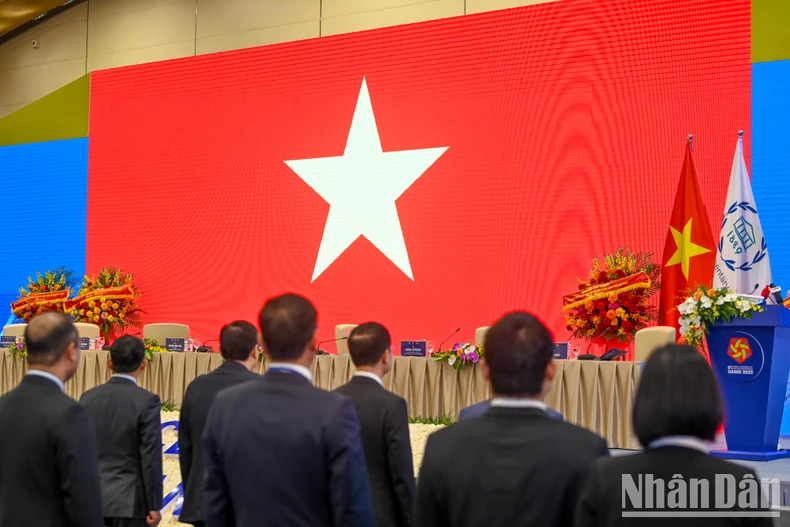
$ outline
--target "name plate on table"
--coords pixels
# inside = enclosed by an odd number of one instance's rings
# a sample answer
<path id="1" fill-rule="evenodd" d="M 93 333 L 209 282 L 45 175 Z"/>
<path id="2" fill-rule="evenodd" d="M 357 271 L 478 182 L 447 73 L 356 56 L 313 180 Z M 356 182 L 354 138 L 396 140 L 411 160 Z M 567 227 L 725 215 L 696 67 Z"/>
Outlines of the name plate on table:
<path id="1" fill-rule="evenodd" d="M 79 340 L 79 349 L 83 351 L 90 350 L 90 337 L 80 337 Z"/>
<path id="2" fill-rule="evenodd" d="M 566 360 L 568 355 L 568 343 L 554 343 L 553 359 Z"/>
<path id="3" fill-rule="evenodd" d="M 401 356 L 414 357 L 425 357 L 426 355 L 427 345 L 426 341 L 401 341 Z"/>
<path id="4" fill-rule="evenodd" d="M 166 349 L 170 352 L 183 352 L 185 349 L 185 339 L 181 338 L 166 338 Z"/>
<path id="5" fill-rule="evenodd" d="M 0 348 L 9 348 L 16 344 L 16 337 L 14 336 L 3 336 L 1 337 L 0 338 Z"/>

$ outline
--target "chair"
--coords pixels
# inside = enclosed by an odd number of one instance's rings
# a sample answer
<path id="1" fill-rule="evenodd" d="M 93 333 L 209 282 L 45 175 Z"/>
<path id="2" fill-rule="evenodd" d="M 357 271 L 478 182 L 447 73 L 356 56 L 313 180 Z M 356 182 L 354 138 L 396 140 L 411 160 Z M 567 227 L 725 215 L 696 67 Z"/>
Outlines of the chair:
<path id="1" fill-rule="evenodd" d="M 155 341 L 161 346 L 165 346 L 166 340 L 168 338 L 178 338 L 189 339 L 189 325 L 170 323 L 154 323 L 152 324 L 146 324 L 143 328 L 143 337 L 147 339 L 151 339 Z"/>
<path id="2" fill-rule="evenodd" d="M 479 347 L 483 346 L 485 338 L 487 333 L 491 326 L 486 326 L 484 327 L 478 327 L 475 332 L 475 345 Z"/>
<path id="3" fill-rule="evenodd" d="M 639 362 L 643 362 L 647 361 L 653 351 L 665 345 L 676 343 L 676 331 L 674 327 L 660 326 L 655 326 L 642 329 L 635 334 L 634 349 L 634 361 Z"/>
<path id="4" fill-rule="evenodd" d="M 97 339 L 100 335 L 100 331 L 99 326 L 95 324 L 85 323 L 74 323 L 74 325 L 77 329 L 79 337 L 87 337 L 93 339 Z"/>
<path id="5" fill-rule="evenodd" d="M 27 324 L 12 324 L 4 326 L 2 335 L 4 336 L 24 337 L 24 332 Z"/>
<path id="6" fill-rule="evenodd" d="M 335 338 L 338 339 L 345 337 L 347 338 L 352 330 L 358 326 L 357 324 L 341 324 L 336 326 L 335 331 Z M 349 350 L 347 340 L 337 340 L 336 343 L 337 355 L 349 355 Z"/>

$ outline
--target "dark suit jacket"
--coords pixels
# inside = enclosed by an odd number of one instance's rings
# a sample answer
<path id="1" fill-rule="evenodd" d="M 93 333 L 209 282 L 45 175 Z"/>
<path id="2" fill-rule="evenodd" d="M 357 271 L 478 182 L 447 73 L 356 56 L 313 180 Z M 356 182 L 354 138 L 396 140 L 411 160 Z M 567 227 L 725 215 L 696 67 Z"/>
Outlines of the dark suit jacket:
<path id="1" fill-rule="evenodd" d="M 550 418 L 543 410 L 532 408 L 513 408 L 493 407 L 480 417 L 463 421 L 433 433 L 428 440 L 418 482 L 415 524 L 421 527 L 564 527 L 572 525 L 572 517 L 585 475 L 593 458 L 609 454 L 603 438 L 577 426 Z"/>
<path id="2" fill-rule="evenodd" d="M 149 511 L 161 509 L 163 498 L 161 413 L 161 402 L 158 396 L 138 386 L 130 380 L 113 376 L 107 383 L 89 390 L 82 395 L 80 402 L 87 410 L 93 420 L 99 448 L 99 465 L 105 517 L 120 518 L 145 518 Z"/>
<path id="3" fill-rule="evenodd" d="M 36 526 L 59 527 L 101 527 L 103 523 L 95 434 L 88 414 L 78 403 L 65 394 L 51 381 L 44 378 L 26 375 L 16 389 L 0 397 L 0 527 Z"/>
<path id="4" fill-rule="evenodd" d="M 207 526 L 222 527 L 228 525 L 266 527 L 271 526 L 305 527 L 324 526 L 347 527 L 372 527 L 374 522 L 359 425 L 353 403 L 347 397 L 317 389 L 300 374 L 270 371 L 258 379 L 221 391 L 211 406 L 204 434 L 207 476 L 204 498 Z"/>
<path id="5" fill-rule="evenodd" d="M 205 469 L 202 437 L 210 406 L 218 392 L 225 388 L 257 378 L 257 375 L 238 362 L 227 361 L 211 373 L 200 376 L 189 384 L 182 405 L 179 424 L 179 459 L 184 490 L 184 500 L 179 522 L 190 523 L 203 520 L 203 492 L 205 480 Z"/>
<path id="6" fill-rule="evenodd" d="M 335 391 L 354 400 L 361 428 L 361 435 L 368 472 L 376 523 L 376 527 L 399 527 L 410 525 L 415 485 L 408 421 L 407 407 L 404 399 L 388 391 L 373 379 L 355 375 L 350 382 Z"/>
<path id="7" fill-rule="evenodd" d="M 490 407 L 490 399 L 467 407 L 462 409 L 459 414 L 459 421 L 479 416 L 486 412 Z M 564 420 L 564 416 L 560 413 L 548 407 L 547 413 L 550 417 L 559 420 Z"/>
<path id="8" fill-rule="evenodd" d="M 730 474 L 736 477 L 736 486 L 745 474 L 751 474 L 759 482 L 752 469 L 722 460 L 693 449 L 674 446 L 665 446 L 634 454 L 617 456 L 609 459 L 596 461 L 592 466 L 578 506 L 575 525 L 579 527 L 607 526 L 662 526 L 670 524 L 675 527 L 773 526 L 772 518 L 707 518 L 658 518 L 622 517 L 623 507 L 623 495 L 622 484 L 623 474 L 631 474 L 634 481 L 638 483 L 638 475 L 653 474 L 653 478 L 662 478 L 666 486 L 675 475 L 682 475 L 687 484 L 691 478 L 708 479 L 710 502 L 713 507 L 715 494 L 715 475 L 720 474 Z M 628 500 L 626 510 L 633 510 Z"/>

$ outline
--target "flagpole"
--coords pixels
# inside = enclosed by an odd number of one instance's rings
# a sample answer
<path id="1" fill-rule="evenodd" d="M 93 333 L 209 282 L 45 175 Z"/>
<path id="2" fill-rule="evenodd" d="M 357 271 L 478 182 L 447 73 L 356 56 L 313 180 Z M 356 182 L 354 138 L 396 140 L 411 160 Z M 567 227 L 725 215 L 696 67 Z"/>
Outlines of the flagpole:
<path id="1" fill-rule="evenodd" d="M 687 139 L 691 150 L 693 153 L 693 135 L 691 134 L 689 134 Z"/>
<path id="2" fill-rule="evenodd" d="M 743 130 L 739 130 L 738 132 L 739 140 L 740 141 L 742 142 L 743 140 L 744 132 Z"/>

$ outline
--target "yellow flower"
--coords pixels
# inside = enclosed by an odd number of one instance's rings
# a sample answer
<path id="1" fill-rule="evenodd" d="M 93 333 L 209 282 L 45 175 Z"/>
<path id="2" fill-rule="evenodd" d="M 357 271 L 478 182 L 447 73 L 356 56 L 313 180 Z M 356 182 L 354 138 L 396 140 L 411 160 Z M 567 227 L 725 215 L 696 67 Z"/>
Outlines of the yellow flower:
<path id="1" fill-rule="evenodd" d="M 593 309 L 594 305 L 592 301 L 590 300 L 589 300 L 585 302 L 584 306 L 588 311 Z"/>
<path id="2" fill-rule="evenodd" d="M 597 325 L 601 323 L 602 319 L 600 318 L 602 317 L 596 316 L 592 318 L 592 322 Z"/>
<path id="3" fill-rule="evenodd" d="M 102 310 L 98 307 L 94 307 L 93 310 L 94 313 L 99 314 L 101 311 Z"/>
<path id="4" fill-rule="evenodd" d="M 85 314 L 85 310 L 84 309 L 80 309 L 82 310 L 79 310 L 79 314 L 82 316 L 86 315 Z"/>
<path id="5" fill-rule="evenodd" d="M 95 303 L 94 301 L 90 301 L 88 304 L 89 308 L 93 308 L 95 307 Z"/>
<path id="6" fill-rule="evenodd" d="M 117 303 L 113 303 L 112 305 L 112 309 L 117 310 L 119 306 L 119 304 Z"/>
<path id="7" fill-rule="evenodd" d="M 617 326 L 619 323 L 619 319 L 617 318 L 613 318 L 611 321 L 611 325 L 613 326 Z"/>
<path id="8" fill-rule="evenodd" d="M 107 300 L 103 297 L 101 298 L 100 299 L 101 303 L 105 303 L 106 301 Z"/>
<path id="9" fill-rule="evenodd" d="M 93 318 L 94 322 L 98 322 L 100 319 L 100 317 L 98 316 L 94 316 Z"/>
<path id="10" fill-rule="evenodd" d="M 114 317 L 111 315 L 110 314 L 107 318 L 107 319 L 109 322 L 113 322 L 114 321 Z"/>
<path id="11" fill-rule="evenodd" d="M 620 318 L 624 320 L 628 318 L 628 315 L 623 308 L 618 308 L 616 311 L 616 315 Z"/>
<path id="12" fill-rule="evenodd" d="M 107 309 L 108 307 L 106 303 L 101 303 L 101 305 L 100 306 L 103 311 Z"/>
<path id="13" fill-rule="evenodd" d="M 118 317 L 120 318 L 118 319 L 123 319 L 125 315 L 123 314 L 125 313 L 119 313 Z"/>
<path id="14" fill-rule="evenodd" d="M 616 302 L 618 299 L 618 295 L 615 293 L 611 293 L 608 298 L 609 302 Z"/>

